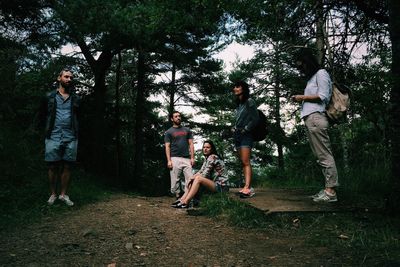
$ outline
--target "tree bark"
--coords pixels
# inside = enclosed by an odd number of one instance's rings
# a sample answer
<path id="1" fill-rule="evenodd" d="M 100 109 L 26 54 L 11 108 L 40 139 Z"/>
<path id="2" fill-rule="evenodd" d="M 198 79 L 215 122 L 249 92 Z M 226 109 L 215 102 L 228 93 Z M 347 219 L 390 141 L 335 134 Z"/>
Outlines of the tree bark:
<path id="1" fill-rule="evenodd" d="M 118 186 L 119 185 L 120 177 L 120 172 L 121 166 L 120 162 L 122 158 L 121 147 L 121 140 L 120 113 L 120 72 L 122 63 L 121 54 L 122 53 L 118 53 L 118 63 L 116 71 L 115 99 L 116 103 L 115 102 L 115 107 L 116 139 L 116 147 L 115 168 L 116 166 L 115 173 L 115 174 Z"/>
<path id="2" fill-rule="evenodd" d="M 90 149 L 91 158 L 90 163 L 90 169 L 96 173 L 100 174 L 104 174 L 104 167 L 107 166 L 105 160 L 105 153 L 104 149 L 105 141 L 105 137 L 104 130 L 106 129 L 105 116 L 105 107 L 106 83 L 106 71 L 110 68 L 112 60 L 112 56 L 111 52 L 107 51 L 101 54 L 98 60 L 96 60 L 94 65 L 91 67 L 94 73 L 95 79 L 94 91 L 93 95 L 94 99 L 94 108 L 92 120 L 93 123 L 89 126 L 90 128 L 89 132 L 91 133 L 89 149 Z"/>
<path id="3" fill-rule="evenodd" d="M 144 92 L 145 88 L 145 59 L 144 52 L 139 51 L 138 55 L 137 68 L 138 77 L 135 107 L 135 126 L 134 149 L 134 176 L 132 180 L 131 186 L 135 188 L 141 189 L 144 185 L 143 180 L 143 169 L 144 163 L 143 159 L 144 145 L 144 134 L 143 129 L 144 123 L 143 121 L 145 96 Z"/>
<path id="4" fill-rule="evenodd" d="M 276 142 L 278 153 L 278 168 L 282 171 L 284 171 L 284 162 L 283 145 L 283 141 L 284 137 L 281 133 L 285 134 L 281 127 L 280 123 L 281 123 L 280 107 L 281 85 L 281 70 L 279 66 L 281 66 L 281 61 L 279 57 L 279 55 L 280 51 L 278 46 L 275 46 L 274 52 L 275 70 L 273 74 L 274 76 L 275 82 L 274 80 L 275 85 L 274 92 L 274 112 L 275 126 L 279 131 L 279 135 Z"/>
<path id="5" fill-rule="evenodd" d="M 392 45 L 392 64 L 391 68 L 393 80 L 390 97 L 390 120 L 391 118 L 389 133 L 389 138 L 391 146 L 391 193 L 389 196 L 386 207 L 388 212 L 394 215 L 399 214 L 400 210 L 400 154 L 400 75 L 400 2 L 397 0 L 388 0 L 389 16 L 389 28 Z"/>
<path id="6" fill-rule="evenodd" d="M 176 66 L 174 62 L 172 64 L 171 76 L 172 75 L 169 91 L 169 105 L 168 110 L 170 115 L 174 110 L 175 108 L 175 100 L 176 82 Z"/>
<path id="7" fill-rule="evenodd" d="M 316 0 L 316 35 L 317 55 L 318 62 L 322 67 L 324 64 L 325 47 L 324 36 L 324 31 L 325 23 L 323 5 L 323 0 Z"/>
<path id="8" fill-rule="evenodd" d="M 111 67 L 113 55 L 110 50 L 104 50 L 96 61 L 89 48 L 86 44 L 84 40 L 79 37 L 75 36 L 76 42 L 79 46 L 86 60 L 93 72 L 95 82 L 93 95 L 94 101 L 94 109 L 92 114 L 91 123 L 88 128 L 90 138 L 88 137 L 86 141 L 88 145 L 89 150 L 84 161 L 88 163 L 88 168 L 95 173 L 101 174 L 104 173 L 105 160 L 104 149 L 104 143 L 105 115 L 106 74 L 107 70 Z"/>
<path id="9" fill-rule="evenodd" d="M 349 173 L 349 152 L 348 143 L 345 135 L 348 130 L 349 130 L 349 126 L 346 124 L 341 124 L 343 125 L 338 125 L 339 131 L 339 138 L 342 150 L 342 155 L 343 165 L 344 175 L 348 175 Z"/>

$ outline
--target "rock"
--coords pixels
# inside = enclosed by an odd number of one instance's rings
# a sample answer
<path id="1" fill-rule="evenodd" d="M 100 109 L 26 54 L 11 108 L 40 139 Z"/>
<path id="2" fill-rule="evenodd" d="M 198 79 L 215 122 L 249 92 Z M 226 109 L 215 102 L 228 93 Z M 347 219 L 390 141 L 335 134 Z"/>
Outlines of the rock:
<path id="1" fill-rule="evenodd" d="M 127 233 L 129 234 L 127 235 L 131 235 L 131 236 L 136 234 L 138 231 L 132 228 L 130 229 L 129 229 Z"/>
<path id="2" fill-rule="evenodd" d="M 92 236 L 96 235 L 95 231 L 93 229 L 87 228 L 89 229 L 85 229 L 82 233 L 83 237 L 86 237 L 92 235 Z"/>
<path id="3" fill-rule="evenodd" d="M 125 248 L 129 250 L 133 249 L 133 243 L 129 243 L 131 242 L 127 243 L 126 242 Z"/>
<path id="4" fill-rule="evenodd" d="M 349 237 L 343 234 L 341 234 L 340 233 L 339 238 L 345 240 L 349 239 Z"/>

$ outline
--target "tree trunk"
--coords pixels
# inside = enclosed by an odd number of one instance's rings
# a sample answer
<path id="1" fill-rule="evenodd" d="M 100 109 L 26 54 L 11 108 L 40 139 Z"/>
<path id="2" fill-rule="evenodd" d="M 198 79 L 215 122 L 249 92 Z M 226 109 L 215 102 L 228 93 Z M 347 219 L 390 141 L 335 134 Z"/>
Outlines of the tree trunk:
<path id="1" fill-rule="evenodd" d="M 278 156 L 278 168 L 282 171 L 284 171 L 285 166 L 284 165 L 283 143 L 283 136 L 281 136 L 276 140 L 278 140 L 277 144 Z M 276 127 L 277 129 L 281 129 L 280 122 L 280 113 L 278 108 L 277 110 L 276 123 Z M 279 93 L 280 87 L 277 85 L 275 90 L 277 91 L 276 94 L 278 94 L 276 97 L 276 107 L 280 108 L 279 97 Z M 278 131 L 281 133 L 284 133 L 283 129 L 282 131 Z"/>
<path id="2" fill-rule="evenodd" d="M 95 81 L 94 90 L 94 99 L 95 105 L 93 114 L 94 114 L 92 121 L 90 132 L 91 134 L 91 143 L 90 147 L 91 157 L 91 162 L 90 166 L 93 172 L 101 174 L 104 173 L 104 167 L 106 167 L 104 146 L 105 142 L 105 137 L 104 130 L 106 129 L 105 116 L 106 75 L 107 70 L 111 67 L 112 56 L 110 52 L 106 54 L 103 52 L 92 69 L 94 70 Z"/>
<path id="3" fill-rule="evenodd" d="M 143 159 L 144 145 L 144 131 L 143 133 L 144 122 L 143 122 L 145 95 L 144 96 L 145 84 L 145 60 L 144 53 L 140 50 L 138 54 L 137 69 L 138 77 L 136 98 L 135 121 L 134 154 L 134 175 L 131 186 L 141 189 L 144 185 L 143 180 L 143 169 L 144 163 Z"/>
<path id="4" fill-rule="evenodd" d="M 391 186 L 392 190 L 387 203 L 387 211 L 394 215 L 400 213 L 400 133 L 400 78 L 400 2 L 397 0 L 388 0 L 389 18 L 389 28 L 392 45 L 392 64 L 391 68 L 393 81 L 390 98 L 390 113 L 391 119 L 389 133 L 389 138 L 391 145 Z"/>
<path id="5" fill-rule="evenodd" d="M 121 53 L 118 53 L 118 63 L 116 73 L 115 102 L 116 100 L 115 107 L 115 113 L 116 141 L 116 146 L 115 167 L 115 176 L 117 181 L 117 185 L 119 185 L 120 177 L 120 172 L 121 166 L 120 162 L 122 158 L 121 151 L 121 140 L 120 113 L 120 73 L 122 61 L 121 57 Z"/>
<path id="6" fill-rule="evenodd" d="M 349 173 L 349 155 L 348 144 L 345 134 L 349 131 L 349 127 L 347 124 L 343 124 L 338 126 L 339 130 L 339 138 L 342 150 L 342 157 L 343 163 L 344 175 L 348 175 Z"/>
<path id="7" fill-rule="evenodd" d="M 94 172 L 98 174 L 105 173 L 103 168 L 105 163 L 104 145 L 105 141 L 104 135 L 105 123 L 104 116 L 105 118 L 105 94 L 106 90 L 105 79 L 105 74 L 102 70 L 98 70 L 95 74 L 95 83 L 93 96 L 94 98 L 94 107 L 92 119 L 93 124 L 90 124 L 90 130 L 89 130 L 91 138 L 88 138 L 90 153 L 89 168 Z"/>
<path id="8" fill-rule="evenodd" d="M 275 65 L 276 67 L 274 75 L 275 77 L 274 101 L 274 105 L 275 121 L 276 129 L 279 129 L 279 136 L 277 139 L 278 161 L 278 168 L 282 171 L 284 171 L 284 165 L 283 144 L 283 138 L 285 137 L 280 134 L 285 132 L 282 129 L 280 124 L 281 120 L 280 110 L 280 95 L 281 87 L 280 89 L 281 81 L 281 70 L 279 66 L 281 66 L 281 61 L 279 58 L 279 48 L 275 47 L 274 57 L 275 59 Z"/>
<path id="9" fill-rule="evenodd" d="M 176 66 L 174 62 L 172 63 L 172 67 L 171 76 L 172 74 L 171 82 L 169 90 L 169 105 L 168 110 L 170 115 L 174 110 L 175 108 L 175 100 L 176 82 Z"/>
<path id="10" fill-rule="evenodd" d="M 323 4 L 323 0 L 316 0 L 316 36 L 317 54 L 317 58 L 320 65 L 323 66 L 324 60 L 325 51 L 324 40 L 324 30 L 325 24 L 324 15 Z"/>
<path id="11" fill-rule="evenodd" d="M 92 113 L 91 111 L 90 125 L 88 125 L 88 136 L 85 140 L 89 150 L 84 160 L 87 164 L 89 169 L 93 172 L 99 174 L 103 174 L 105 165 L 104 143 L 105 117 L 106 74 L 107 70 L 111 67 L 113 55 L 110 50 L 106 50 L 101 53 L 97 60 L 94 59 L 89 48 L 84 41 L 84 40 L 77 37 L 76 41 L 80 48 L 94 75 L 95 82 L 93 95 L 94 101 L 94 107 Z M 86 113 L 81 116 L 87 115 Z"/>

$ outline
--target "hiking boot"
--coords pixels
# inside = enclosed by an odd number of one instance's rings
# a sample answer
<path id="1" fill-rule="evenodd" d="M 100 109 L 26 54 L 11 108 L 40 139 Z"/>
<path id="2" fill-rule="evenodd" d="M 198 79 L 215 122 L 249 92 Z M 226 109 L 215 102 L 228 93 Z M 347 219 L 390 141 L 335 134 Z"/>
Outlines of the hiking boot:
<path id="1" fill-rule="evenodd" d="M 65 204 L 69 206 L 73 206 L 74 204 L 70 199 L 68 195 L 61 195 L 57 198 L 60 200 L 64 202 Z"/>
<path id="2" fill-rule="evenodd" d="M 332 194 L 329 193 L 324 190 L 323 194 L 318 197 L 317 197 L 312 200 L 315 202 L 326 202 L 324 203 L 332 202 L 336 202 L 338 201 L 336 193 Z"/>
<path id="3" fill-rule="evenodd" d="M 325 189 L 321 189 L 321 190 L 313 195 L 309 196 L 309 198 L 313 198 L 312 199 L 320 197 L 324 194 Z"/>
<path id="4" fill-rule="evenodd" d="M 240 192 L 240 197 L 243 198 L 249 198 L 254 196 L 255 194 L 255 192 L 253 188 L 252 187 L 249 189 L 242 189 Z"/>
<path id="5" fill-rule="evenodd" d="M 49 205 L 53 205 L 55 201 L 57 198 L 57 196 L 52 194 L 49 198 L 47 202 Z"/>

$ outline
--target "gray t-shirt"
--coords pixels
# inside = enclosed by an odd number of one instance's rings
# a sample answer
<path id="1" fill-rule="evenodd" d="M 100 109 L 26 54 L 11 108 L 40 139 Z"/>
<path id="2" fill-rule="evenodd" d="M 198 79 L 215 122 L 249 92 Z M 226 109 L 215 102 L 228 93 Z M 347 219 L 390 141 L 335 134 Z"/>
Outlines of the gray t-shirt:
<path id="1" fill-rule="evenodd" d="M 165 133 L 165 135 L 164 139 L 165 143 L 170 143 L 171 153 L 171 157 L 180 157 L 189 158 L 190 156 L 188 139 L 193 139 L 192 133 L 189 128 L 181 126 L 177 128 L 173 127 L 169 128 Z"/>

